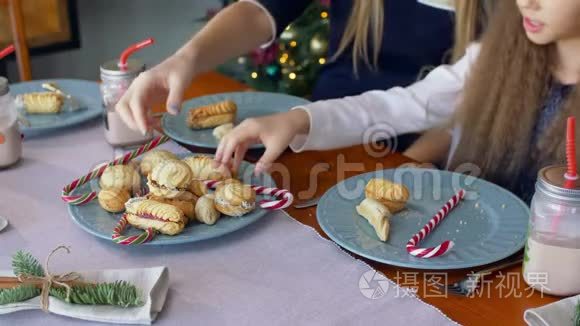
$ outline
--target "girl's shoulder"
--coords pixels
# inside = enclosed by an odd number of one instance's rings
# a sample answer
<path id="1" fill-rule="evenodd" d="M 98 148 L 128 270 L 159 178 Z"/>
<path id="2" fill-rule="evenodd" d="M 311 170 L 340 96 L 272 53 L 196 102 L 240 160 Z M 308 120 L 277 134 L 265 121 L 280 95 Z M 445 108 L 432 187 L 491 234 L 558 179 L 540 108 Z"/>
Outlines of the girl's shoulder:
<path id="1" fill-rule="evenodd" d="M 458 61 L 462 62 L 461 61 L 465 62 L 469 65 L 473 64 L 477 59 L 481 50 L 481 43 L 477 42 L 475 42 L 470 44 L 467 48 L 463 57 Z"/>

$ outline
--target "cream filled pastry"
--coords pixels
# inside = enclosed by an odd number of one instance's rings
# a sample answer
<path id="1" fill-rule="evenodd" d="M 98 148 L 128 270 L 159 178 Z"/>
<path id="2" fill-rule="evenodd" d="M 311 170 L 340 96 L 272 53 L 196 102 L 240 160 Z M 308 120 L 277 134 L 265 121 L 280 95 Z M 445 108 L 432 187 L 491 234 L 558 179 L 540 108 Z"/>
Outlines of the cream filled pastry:
<path id="1" fill-rule="evenodd" d="M 192 172 L 192 178 L 198 180 L 217 180 L 219 181 L 231 178 L 232 172 L 222 166 L 218 167 L 213 167 L 213 157 L 206 155 L 195 155 L 184 158 L 183 160 L 190 168 Z"/>
<path id="2" fill-rule="evenodd" d="M 367 198 L 375 199 L 387 207 L 392 214 L 396 213 L 403 210 L 409 198 L 409 191 L 405 185 L 397 184 L 385 179 L 379 179 L 375 178 L 370 180 L 365 187 L 365 194 Z"/>
<path id="3" fill-rule="evenodd" d="M 143 229 L 151 228 L 167 235 L 174 235 L 180 233 L 184 228 L 187 222 L 187 219 L 182 211 L 176 207 L 168 204 L 162 203 L 152 200 L 141 198 L 133 198 L 126 203 L 126 213 L 127 221 L 132 225 L 138 228 Z"/>
<path id="4" fill-rule="evenodd" d="M 197 180 L 193 179 L 191 183 L 189 188 L 190 192 L 200 197 L 204 195 L 209 193 L 209 190 L 205 183 L 201 180 Z"/>
<path id="5" fill-rule="evenodd" d="M 219 126 L 215 128 L 214 129 L 212 133 L 215 138 L 219 141 L 220 140 L 226 135 L 233 130 L 234 126 L 234 124 L 232 123 L 228 123 Z"/>
<path id="6" fill-rule="evenodd" d="M 192 179 L 192 174 L 188 165 L 181 161 L 170 160 L 172 161 L 165 161 L 161 164 L 156 165 L 148 176 L 148 185 L 151 193 L 156 196 L 167 198 L 176 198 L 186 195 L 189 191 L 190 184 Z"/>
<path id="7" fill-rule="evenodd" d="M 156 196 L 150 193 L 145 197 L 148 199 L 162 203 L 168 204 L 176 207 L 182 211 L 187 218 L 191 221 L 195 220 L 195 207 L 197 198 L 190 200 L 181 200 L 176 198 L 172 199 L 165 198 Z"/>
<path id="8" fill-rule="evenodd" d="M 388 241 L 390 226 L 390 220 L 391 214 L 387 208 L 381 203 L 375 200 L 370 198 L 366 198 L 359 205 L 355 207 L 358 214 L 365 218 L 374 229 L 376 234 L 382 242 Z"/>
<path id="9" fill-rule="evenodd" d="M 212 180 L 221 181 L 230 178 L 233 174 L 226 168 L 221 166 L 217 168 L 213 166 L 213 159 L 211 156 L 203 155 L 196 155 L 184 158 L 183 160 L 190 168 L 192 172 L 192 181 L 190 185 L 190 191 L 200 197 L 208 193 L 208 189 L 203 182 L 205 180 Z"/>
<path id="10" fill-rule="evenodd" d="M 215 206 L 217 210 L 226 215 L 236 217 L 241 216 L 251 211 L 255 208 L 256 194 L 252 187 L 243 184 L 239 181 L 234 179 L 229 179 L 218 185 L 214 194 L 215 198 Z"/>
<path id="11" fill-rule="evenodd" d="M 116 165 L 107 167 L 104 171 L 99 180 L 99 184 L 101 189 L 121 189 L 129 191 L 131 193 L 135 193 L 140 191 L 141 185 L 141 179 L 138 172 L 133 165 L 129 164 L 130 165 Z"/>
<path id="12" fill-rule="evenodd" d="M 196 219 L 200 222 L 205 224 L 212 225 L 216 223 L 220 216 L 220 212 L 216 210 L 214 200 L 214 194 L 208 194 L 199 198 L 196 204 L 195 209 Z"/>
<path id="13" fill-rule="evenodd" d="M 34 93 L 28 93 L 21 96 L 26 112 L 30 114 L 55 114 L 60 113 L 64 101 L 62 96 L 56 93 L 52 92 L 36 92 Z"/>
<path id="14" fill-rule="evenodd" d="M 192 109 L 188 113 L 186 124 L 193 129 L 199 129 L 210 128 L 229 123 L 233 123 L 235 120 L 237 111 L 237 107 L 236 103 L 230 100 L 220 102 Z"/>
<path id="15" fill-rule="evenodd" d="M 109 212 L 114 213 L 122 212 L 125 208 L 125 203 L 130 199 L 130 195 L 128 191 L 124 189 L 111 188 L 102 190 L 98 193 L 98 202 L 100 206 L 104 209 Z"/>
<path id="16" fill-rule="evenodd" d="M 162 162 L 170 160 L 179 160 L 179 158 L 174 154 L 168 151 L 164 150 L 157 149 L 151 151 L 144 154 L 142 159 L 140 163 L 140 169 L 141 173 L 145 176 L 149 175 L 155 166 Z"/>

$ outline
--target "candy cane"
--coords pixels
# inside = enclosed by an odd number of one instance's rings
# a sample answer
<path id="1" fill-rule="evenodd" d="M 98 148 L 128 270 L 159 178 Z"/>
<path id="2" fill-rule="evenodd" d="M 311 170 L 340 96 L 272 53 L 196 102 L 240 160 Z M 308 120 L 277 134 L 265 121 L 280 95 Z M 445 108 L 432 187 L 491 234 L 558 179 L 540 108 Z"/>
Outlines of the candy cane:
<path id="1" fill-rule="evenodd" d="M 123 236 L 122 234 L 126 228 L 128 223 L 126 216 L 126 214 L 123 214 L 117 225 L 113 230 L 112 239 L 115 243 L 123 245 L 136 245 L 145 243 L 153 239 L 157 232 L 152 229 L 153 228 L 149 228 L 143 232 L 138 235 L 130 236 Z"/>
<path id="2" fill-rule="evenodd" d="M 279 210 L 284 209 L 290 206 L 294 199 L 293 195 L 289 191 L 284 189 L 272 188 L 265 187 L 263 186 L 251 185 L 252 189 L 259 195 L 266 195 L 271 196 L 277 198 L 276 200 L 263 200 L 259 202 L 260 207 L 269 210 Z M 223 181 L 208 180 L 204 182 L 207 187 L 211 189 L 215 189 Z"/>
<path id="3" fill-rule="evenodd" d="M 406 246 L 408 253 L 414 256 L 422 258 L 428 258 L 437 257 L 445 254 L 451 250 L 454 245 L 454 241 L 447 240 L 435 247 L 429 248 L 421 248 L 417 247 L 420 241 L 421 241 L 431 233 L 435 228 L 449 213 L 465 196 L 465 190 L 461 189 L 458 193 L 453 196 L 424 227 L 409 240 Z"/>
<path id="4" fill-rule="evenodd" d="M 288 190 L 275 188 L 269 188 L 262 186 L 253 185 L 251 187 L 255 190 L 257 194 L 272 196 L 280 199 L 271 201 L 267 200 L 263 200 L 259 203 L 260 207 L 269 210 L 280 210 L 289 207 L 293 201 L 293 195 Z M 131 245 L 142 244 L 152 240 L 156 233 L 153 229 L 150 228 L 138 235 L 130 236 L 123 236 L 122 234 L 127 226 L 128 222 L 125 214 L 124 213 L 117 225 L 113 230 L 112 239 L 115 243 L 123 245 Z M 207 180 L 203 182 L 210 188 L 213 189 L 217 187 L 222 181 Z"/>
<path id="5" fill-rule="evenodd" d="M 133 151 L 128 153 L 123 156 L 116 159 L 115 160 L 102 165 L 94 169 L 87 174 L 73 181 L 64 187 L 62 193 L 61 198 L 70 205 L 83 205 L 93 200 L 97 195 L 96 191 L 79 195 L 71 195 L 72 191 L 93 179 L 100 177 L 108 166 L 121 165 L 129 163 L 133 159 L 150 150 L 168 141 L 170 139 L 166 136 L 160 136 L 143 145 Z"/>

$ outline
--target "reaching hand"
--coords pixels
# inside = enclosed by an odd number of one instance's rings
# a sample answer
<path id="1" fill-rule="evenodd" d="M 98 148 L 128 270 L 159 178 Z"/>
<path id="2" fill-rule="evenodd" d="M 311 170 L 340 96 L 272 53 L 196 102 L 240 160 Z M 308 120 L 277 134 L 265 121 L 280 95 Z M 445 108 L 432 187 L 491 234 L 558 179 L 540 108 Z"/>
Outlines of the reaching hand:
<path id="1" fill-rule="evenodd" d="M 170 114 L 177 114 L 180 109 L 185 90 L 191 82 L 194 75 L 193 65 L 187 58 L 176 54 L 170 57 L 163 62 L 151 69 L 139 75 L 133 82 L 127 91 L 116 105 L 116 110 L 120 115 L 122 119 L 129 128 L 146 133 L 151 124 L 148 118 L 148 112 L 153 104 L 165 102 L 167 110 Z"/>
<path id="2" fill-rule="evenodd" d="M 252 144 L 261 143 L 265 145 L 265 152 L 257 163 L 255 170 L 255 174 L 259 174 L 268 170 L 272 164 L 288 146 L 297 134 L 308 132 L 309 124 L 309 118 L 307 113 L 303 110 L 298 109 L 283 113 L 257 118 L 246 119 L 223 138 L 220 143 L 215 156 L 216 164 L 221 164 L 227 166 L 231 165 L 235 172 L 241 163 L 248 149 Z"/>

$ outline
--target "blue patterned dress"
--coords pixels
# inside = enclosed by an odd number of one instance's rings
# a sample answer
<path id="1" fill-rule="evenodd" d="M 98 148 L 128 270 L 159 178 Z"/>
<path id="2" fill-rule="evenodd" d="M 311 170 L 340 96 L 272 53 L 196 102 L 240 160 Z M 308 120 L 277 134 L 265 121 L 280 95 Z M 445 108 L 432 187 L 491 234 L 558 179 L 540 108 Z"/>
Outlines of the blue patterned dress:
<path id="1" fill-rule="evenodd" d="M 534 128 L 532 143 L 535 147 L 538 141 L 540 136 L 549 126 L 562 108 L 564 102 L 575 86 L 573 85 L 564 85 L 554 82 L 551 86 L 544 104 L 540 112 L 539 118 Z M 538 170 L 530 161 L 529 168 L 524 168 L 518 178 L 517 185 L 513 192 L 523 200 L 529 204 L 535 191 L 535 184 L 537 177 Z M 461 135 L 461 126 L 455 126 L 452 132 L 452 141 L 448 161 L 448 167 L 459 143 Z"/>

